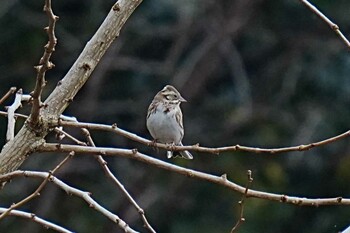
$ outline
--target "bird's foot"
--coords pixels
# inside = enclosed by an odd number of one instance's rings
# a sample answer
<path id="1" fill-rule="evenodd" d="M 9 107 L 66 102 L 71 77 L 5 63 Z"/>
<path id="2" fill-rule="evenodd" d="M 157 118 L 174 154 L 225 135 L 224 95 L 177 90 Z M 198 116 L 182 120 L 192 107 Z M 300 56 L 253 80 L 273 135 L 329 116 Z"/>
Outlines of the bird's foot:
<path id="1" fill-rule="evenodd" d="M 156 146 L 157 142 L 157 139 L 152 140 L 149 144 L 148 142 L 148 146 L 152 147 L 153 149 L 157 151 L 158 154 L 159 150 L 160 149 Z"/>

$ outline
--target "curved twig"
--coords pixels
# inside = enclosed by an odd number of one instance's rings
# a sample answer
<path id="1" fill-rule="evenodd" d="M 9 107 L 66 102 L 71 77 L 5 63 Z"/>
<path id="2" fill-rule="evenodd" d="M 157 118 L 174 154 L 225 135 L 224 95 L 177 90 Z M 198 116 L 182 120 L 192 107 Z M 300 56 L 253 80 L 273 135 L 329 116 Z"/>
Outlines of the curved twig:
<path id="1" fill-rule="evenodd" d="M 307 7 L 329 26 L 340 38 L 345 44 L 350 50 L 350 43 L 349 41 L 340 30 L 339 26 L 331 21 L 327 16 L 326 16 L 307 0 L 300 0 L 300 2 L 301 2 Z"/>

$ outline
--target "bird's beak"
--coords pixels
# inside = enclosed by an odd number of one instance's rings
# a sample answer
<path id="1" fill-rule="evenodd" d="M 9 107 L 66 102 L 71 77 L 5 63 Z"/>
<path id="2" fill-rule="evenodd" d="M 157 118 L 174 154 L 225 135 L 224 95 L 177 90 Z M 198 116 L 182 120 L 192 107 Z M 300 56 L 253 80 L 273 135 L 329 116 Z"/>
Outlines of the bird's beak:
<path id="1" fill-rule="evenodd" d="M 179 102 L 187 102 L 186 98 L 185 100 L 181 95 L 179 100 L 181 101 Z"/>

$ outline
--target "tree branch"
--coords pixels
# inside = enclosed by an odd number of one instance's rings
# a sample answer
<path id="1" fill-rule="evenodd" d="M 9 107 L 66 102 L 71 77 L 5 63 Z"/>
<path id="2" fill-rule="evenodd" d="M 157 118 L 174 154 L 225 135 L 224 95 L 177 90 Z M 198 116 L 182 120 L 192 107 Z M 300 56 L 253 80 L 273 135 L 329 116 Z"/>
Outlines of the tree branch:
<path id="1" fill-rule="evenodd" d="M 69 138 L 71 140 L 77 144 L 80 145 L 84 146 L 88 145 L 86 143 L 79 140 L 66 132 L 61 129 L 61 127 L 55 127 L 55 129 L 54 129 L 57 134 L 56 138 L 60 141 L 65 137 Z"/>
<path id="2" fill-rule="evenodd" d="M 29 117 L 23 114 L 14 113 L 15 118 L 19 117 L 25 119 L 27 119 Z M 8 116 L 8 112 L 0 111 L 0 115 L 4 116 Z"/>
<path id="3" fill-rule="evenodd" d="M 343 34 L 340 30 L 339 26 L 331 21 L 327 16 L 326 16 L 307 0 L 300 0 L 301 4 L 302 3 L 314 13 L 322 20 L 336 33 L 349 49 L 350 49 L 350 43 L 349 41 Z"/>
<path id="4" fill-rule="evenodd" d="M 156 233 L 156 232 L 149 223 L 145 215 L 145 211 L 141 208 L 129 193 L 124 186 L 114 175 L 110 170 L 106 162 L 101 155 L 100 155 L 95 156 L 95 157 L 105 172 L 105 173 L 117 186 L 127 198 L 131 204 L 135 207 L 137 211 L 140 215 L 145 227 L 149 232 Z M 94 142 L 93 141 L 89 132 L 87 129 L 83 128 L 82 130 L 84 134 L 87 137 L 89 145 L 93 147 L 96 147 Z"/>
<path id="5" fill-rule="evenodd" d="M 28 95 L 24 95 L 22 89 L 19 89 L 16 93 L 14 102 L 12 105 L 7 108 L 7 113 L 8 123 L 7 127 L 6 140 L 9 141 L 13 139 L 14 139 L 15 131 L 16 116 L 15 111 L 22 106 L 22 101 L 28 101 L 32 98 Z"/>
<path id="6" fill-rule="evenodd" d="M 70 152 L 68 156 L 59 163 L 53 170 L 49 172 L 49 174 L 34 192 L 30 195 L 25 198 L 19 202 L 15 204 L 12 204 L 10 208 L 8 208 L 8 210 L 4 212 L 0 215 L 0 220 L 4 218 L 5 216 L 9 214 L 10 211 L 19 207 L 28 202 L 36 197 L 40 195 L 41 190 L 45 187 L 48 182 L 53 174 L 60 168 L 61 168 L 66 161 L 74 155 L 74 153 Z"/>
<path id="7" fill-rule="evenodd" d="M 34 90 L 31 94 L 33 101 L 32 100 L 33 105 L 31 111 L 30 119 L 29 121 L 32 126 L 36 127 L 39 122 L 40 109 L 42 106 L 41 99 L 42 91 L 46 84 L 45 77 L 46 72 L 54 67 L 54 64 L 50 60 L 52 54 L 55 50 L 55 47 L 57 43 L 57 39 L 55 35 L 55 27 L 56 21 L 60 18 L 54 14 L 51 5 L 51 0 L 45 0 L 44 10 L 49 18 L 49 26 L 44 28 L 44 29 L 48 35 L 49 41 L 44 47 L 45 48 L 44 53 L 40 60 L 38 65 L 34 67 L 37 71 L 36 84 Z"/>
<path id="8" fill-rule="evenodd" d="M 239 218 L 235 225 L 231 230 L 231 233 L 234 233 L 240 226 L 244 221 L 245 223 L 244 212 L 244 208 L 245 200 L 247 197 L 248 189 L 250 188 L 251 184 L 253 181 L 252 174 L 251 170 L 248 170 L 247 173 L 248 179 L 245 190 L 244 194 L 243 194 L 241 199 L 238 203 L 240 207 L 240 211 Z"/>
<path id="9" fill-rule="evenodd" d="M 227 179 L 225 174 L 221 176 L 217 176 L 201 172 L 171 164 L 149 156 L 138 152 L 137 149 L 127 150 L 129 149 L 120 149 L 100 147 L 89 147 L 74 145 L 65 145 L 53 143 L 45 143 L 38 148 L 38 152 L 68 152 L 73 151 L 78 154 L 83 153 L 93 155 L 100 154 L 106 156 L 119 156 L 134 159 L 151 165 L 163 169 L 189 177 L 207 181 L 213 183 L 226 187 L 236 192 L 243 194 L 245 193 L 246 188 L 232 182 Z M 306 198 L 289 196 L 282 194 L 276 194 L 258 191 L 250 189 L 247 193 L 246 197 L 251 197 L 273 201 L 285 203 L 302 206 L 316 206 L 314 207 L 333 205 L 350 205 L 350 199 L 340 197 L 330 198 Z"/>
<path id="10" fill-rule="evenodd" d="M 25 218 L 31 220 L 40 224 L 46 229 L 51 229 L 61 233 L 73 233 L 73 232 L 53 223 L 43 219 L 39 217 L 32 213 L 28 213 L 23 211 L 15 210 L 11 210 L 9 213 L 10 216 L 15 216 Z M 8 209 L 0 207 L 0 213 L 4 213 L 4 212 L 8 211 Z"/>
<path id="11" fill-rule="evenodd" d="M 141 137 L 133 133 L 131 133 L 116 126 L 116 124 L 110 125 L 99 124 L 91 123 L 73 122 L 59 121 L 59 125 L 62 126 L 85 128 L 93 130 L 100 130 L 112 132 L 148 146 L 156 146 L 156 147 L 169 150 L 170 149 L 176 151 L 190 150 L 200 152 L 210 153 L 215 154 L 219 154 L 223 152 L 236 151 L 241 151 L 257 153 L 268 153 L 272 154 L 285 152 L 300 151 L 304 151 L 309 150 L 313 148 L 329 144 L 336 141 L 350 136 L 350 130 L 343 133 L 334 137 L 329 138 L 321 141 L 308 144 L 288 147 L 276 148 L 269 149 L 265 148 L 258 148 L 238 145 L 221 147 L 216 148 L 202 147 L 198 144 L 190 146 L 170 146 L 165 144 L 159 143 L 154 143 L 154 142 Z"/>
<path id="12" fill-rule="evenodd" d="M 8 113 L 7 117 L 8 119 L 7 131 L 6 136 L 6 140 L 9 141 L 13 139 L 14 139 L 15 129 L 15 123 L 16 121 L 15 112 L 21 105 L 22 96 L 23 92 L 22 89 L 19 89 L 16 94 L 15 97 L 15 99 L 12 105 L 8 107 L 7 111 Z"/>
<path id="13" fill-rule="evenodd" d="M 7 93 L 0 99 L 0 104 L 1 104 L 11 95 L 16 92 L 17 88 L 15 87 L 11 87 Z"/>
<path id="14" fill-rule="evenodd" d="M 18 171 L 11 172 L 4 175 L 0 175 L 0 182 L 4 182 L 9 180 L 15 177 L 27 177 L 40 178 L 45 180 L 49 176 L 51 176 L 50 181 L 70 195 L 74 195 L 84 200 L 88 203 L 89 207 L 90 207 L 101 213 L 119 226 L 124 232 L 131 233 L 138 233 L 127 225 L 128 224 L 121 219 L 116 215 L 111 212 L 99 204 L 91 197 L 91 193 L 82 191 L 76 188 L 70 186 L 62 181 L 56 177 L 47 172 L 27 171 L 16 170 Z M 71 153 L 72 151 L 68 152 Z"/>

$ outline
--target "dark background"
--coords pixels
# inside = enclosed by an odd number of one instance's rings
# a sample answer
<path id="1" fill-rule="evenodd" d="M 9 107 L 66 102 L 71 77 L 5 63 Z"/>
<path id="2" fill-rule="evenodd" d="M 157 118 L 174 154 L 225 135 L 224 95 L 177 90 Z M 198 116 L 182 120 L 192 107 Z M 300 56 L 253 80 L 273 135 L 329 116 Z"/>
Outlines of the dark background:
<path id="1" fill-rule="evenodd" d="M 122 29 L 121 35 L 111 47 L 65 114 L 75 116 L 81 121 L 109 124 L 116 122 L 120 127 L 150 139 L 145 123 L 147 108 L 154 95 L 166 84 L 174 84 L 188 101 L 183 107 L 185 130 L 184 144 L 199 144 L 213 147 L 237 144 L 268 148 L 305 144 L 337 135 L 348 130 L 350 94 L 350 61 L 348 49 L 330 28 L 297 0 L 268 1 L 262 0 L 144 0 Z M 151 224 L 158 232 L 229 232 L 238 219 L 240 194 L 207 182 L 191 179 L 132 160 L 115 157 L 106 159 L 111 169 L 144 209 Z M 217 175 L 227 173 L 229 179 L 244 186 L 247 182 L 246 171 L 252 169 L 254 181 L 251 188 L 263 191 L 303 197 L 349 197 L 350 161 L 348 139 L 308 151 L 271 155 L 235 152 L 222 154 L 218 157 L 210 154 L 194 153 L 194 161 L 175 159 L 168 162 Z M 26 94 L 33 90 L 36 75 L 33 67 L 40 60 L 47 37 L 42 28 L 47 25 L 47 18 L 42 10 L 44 1 L 24 0 L 10 1 L 2 1 L 0 8 L 0 96 L 12 86 L 22 88 Z M 264 200 L 248 199 L 245 205 L 245 222 L 238 232 L 338 232 L 350 224 L 349 206 L 337 206 L 313 208 L 288 205 Z M 72 1 L 53 1 L 54 12 L 60 17 L 57 27 L 58 44 L 51 60 L 57 66 L 47 73 L 47 85 L 43 99 L 53 90 L 56 84 L 66 73 L 108 13 L 113 1 L 76 0 Z M 19 208 L 78 232 L 122 232 L 119 228 L 99 213 L 90 209 L 83 200 L 68 195 L 50 183 L 38 198 Z M 97 162 L 90 156 L 76 156 L 56 175 L 69 184 L 93 194 L 93 198 L 137 229 L 146 232 L 137 213 L 118 189 L 105 176 Z M 350 35 L 350 1 L 338 1 L 314 0 L 314 4 L 339 25 L 345 35 Z M 7 207 L 25 197 L 35 190 L 40 180 L 17 178 L 0 192 L 0 206 Z M 166 161 L 164 151 L 157 152 L 144 146 L 110 133 L 92 132 L 97 146 L 132 148 Z M 59 154 L 33 154 L 20 169 L 47 171 L 54 168 L 65 155 Z M 14 217 L 6 217 L 0 224 L 1 232 L 51 232 L 32 222 Z M 0 141 L 5 144 L 6 118 L 0 117 Z M 28 113 L 31 106 L 24 106 L 19 112 Z M 81 139 L 85 138 L 78 132 L 67 130 Z M 56 141 L 51 134 L 47 141 Z M 24 121 L 18 120 L 18 129 Z M 12 97 L 4 105 L 11 104 Z"/>

